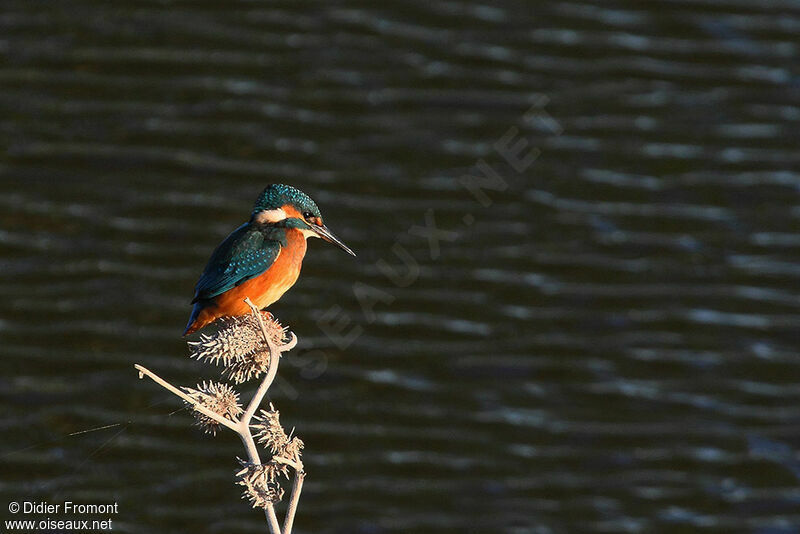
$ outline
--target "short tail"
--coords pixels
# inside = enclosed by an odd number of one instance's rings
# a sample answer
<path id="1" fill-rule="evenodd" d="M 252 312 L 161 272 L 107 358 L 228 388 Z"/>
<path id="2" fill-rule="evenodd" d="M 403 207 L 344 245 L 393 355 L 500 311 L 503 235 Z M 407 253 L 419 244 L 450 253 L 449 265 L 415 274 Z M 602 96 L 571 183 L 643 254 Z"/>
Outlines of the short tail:
<path id="1" fill-rule="evenodd" d="M 199 302 L 196 302 L 193 307 L 191 314 L 183 335 L 184 337 L 193 333 L 202 328 L 206 324 L 202 324 L 197 320 L 199 315 L 203 308 Z"/>

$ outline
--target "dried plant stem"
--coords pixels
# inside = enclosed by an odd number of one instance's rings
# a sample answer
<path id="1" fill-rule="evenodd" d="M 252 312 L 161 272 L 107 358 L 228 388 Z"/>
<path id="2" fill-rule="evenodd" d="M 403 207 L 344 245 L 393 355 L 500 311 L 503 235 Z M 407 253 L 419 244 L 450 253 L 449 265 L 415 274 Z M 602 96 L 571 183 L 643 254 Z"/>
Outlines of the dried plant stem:
<path id="1" fill-rule="evenodd" d="M 147 376 L 152 380 L 188 403 L 192 405 L 193 409 L 214 420 L 232 430 L 238 433 L 239 429 L 238 425 L 230 420 L 221 416 L 205 407 L 199 402 L 160 377 L 148 369 L 138 364 L 133 365 L 139 372 L 140 378 Z"/>
<path id="2" fill-rule="evenodd" d="M 251 399 L 245 411 L 239 419 L 230 419 L 210 410 L 199 401 L 171 384 L 143 366 L 136 364 L 135 368 L 139 373 L 140 378 L 146 376 L 161 386 L 185 401 L 195 410 L 238 434 L 244 444 L 250 464 L 261 465 L 261 460 L 251 430 L 250 423 L 272 384 L 276 376 L 282 352 L 290 350 L 296 346 L 297 339 L 293 332 L 291 340 L 279 347 L 272 340 L 259 310 L 247 297 L 245 301 L 258 319 L 259 325 L 270 354 L 270 361 L 267 373 Z M 266 503 L 264 509 L 270 534 L 291 534 L 295 514 L 305 475 L 302 462 L 274 455 L 274 461 L 291 466 L 295 471 L 290 503 L 282 532 L 272 503 Z"/>
<path id="3" fill-rule="evenodd" d="M 292 529 L 295 516 L 305 476 L 305 472 L 301 470 L 303 469 L 295 471 L 295 473 L 291 494 L 289 503 L 284 522 L 284 534 L 290 534 Z"/>
<path id="4" fill-rule="evenodd" d="M 272 458 L 275 462 L 285 464 L 293 468 L 297 472 L 302 472 L 304 468 L 302 464 L 292 460 L 277 455 Z"/>
<path id="5" fill-rule="evenodd" d="M 205 407 L 199 402 L 143 366 L 135 363 L 134 367 L 139 371 L 140 377 L 146 376 L 158 384 L 188 403 L 196 410 L 237 433 L 241 438 L 247 452 L 249 461 L 254 464 L 261 464 L 260 458 L 248 424 L 242 424 L 244 420 L 232 421 L 223 417 Z M 265 509 L 265 513 L 270 529 L 270 534 L 282 534 L 273 505 L 269 504 Z M 274 374 L 270 371 L 271 377 L 267 376 L 258 389 L 264 389 L 261 399 L 274 378 Z M 276 352 L 279 359 L 280 353 L 276 348 Z"/>
<path id="6" fill-rule="evenodd" d="M 260 456 L 259 455 L 253 438 L 249 430 L 249 426 L 244 429 L 239 428 L 236 431 L 242 439 L 244 445 L 247 452 L 249 461 L 254 464 L 261 464 Z"/>
<path id="7" fill-rule="evenodd" d="M 265 513 L 270 530 L 270 534 L 281 534 L 280 526 L 273 505 L 268 503 L 265 509 Z"/>
<path id="8" fill-rule="evenodd" d="M 247 426 L 247 434 L 250 435 L 249 428 L 250 421 L 258 408 L 275 377 L 277 370 L 281 352 L 273 343 L 257 307 L 247 297 L 245 301 L 257 317 L 264 338 L 270 349 L 271 360 L 268 373 L 261 385 L 254 395 L 241 419 L 241 423 Z M 292 466 L 295 471 L 291 496 L 284 522 L 283 534 L 291 534 L 298 503 L 305 475 L 302 465 L 290 460 L 280 457 L 274 457 L 275 460 Z M 292 332 L 292 340 L 285 345 L 284 350 L 289 350 L 297 344 L 297 339 Z M 249 438 L 252 444 L 252 437 Z"/>
<path id="9" fill-rule="evenodd" d="M 267 374 L 259 387 L 253 396 L 245 412 L 240 419 L 241 424 L 249 434 L 249 424 L 254 414 L 258 408 L 272 383 L 276 375 L 281 353 L 277 346 L 273 343 L 257 307 L 251 301 L 248 296 L 244 301 L 251 309 L 258 320 L 264 339 L 269 348 L 270 354 L 270 362 Z M 292 340 L 296 342 L 296 338 Z"/>

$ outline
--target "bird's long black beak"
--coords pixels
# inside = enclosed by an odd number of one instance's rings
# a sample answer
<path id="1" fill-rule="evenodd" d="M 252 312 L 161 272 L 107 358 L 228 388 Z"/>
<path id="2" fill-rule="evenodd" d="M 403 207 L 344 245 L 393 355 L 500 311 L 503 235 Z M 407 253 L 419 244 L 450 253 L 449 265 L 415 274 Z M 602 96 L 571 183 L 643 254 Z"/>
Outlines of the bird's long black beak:
<path id="1" fill-rule="evenodd" d="M 346 252 L 353 256 L 356 256 L 355 252 L 346 245 L 324 225 L 320 225 L 310 224 L 312 230 L 321 238 L 337 246 Z"/>

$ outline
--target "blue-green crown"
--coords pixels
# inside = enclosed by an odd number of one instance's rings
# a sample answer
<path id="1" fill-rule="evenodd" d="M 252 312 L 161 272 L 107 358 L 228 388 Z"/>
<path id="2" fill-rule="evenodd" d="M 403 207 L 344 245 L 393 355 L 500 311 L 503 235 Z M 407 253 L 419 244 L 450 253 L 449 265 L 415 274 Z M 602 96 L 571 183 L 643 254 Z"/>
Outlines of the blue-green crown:
<path id="1" fill-rule="evenodd" d="M 307 195 L 298 189 L 288 185 L 282 184 L 271 184 L 265 188 L 258 198 L 253 209 L 253 215 L 264 210 L 270 210 L 277 209 L 287 204 L 294 206 L 302 213 L 309 212 L 316 217 L 321 217 L 321 213 L 315 202 Z"/>

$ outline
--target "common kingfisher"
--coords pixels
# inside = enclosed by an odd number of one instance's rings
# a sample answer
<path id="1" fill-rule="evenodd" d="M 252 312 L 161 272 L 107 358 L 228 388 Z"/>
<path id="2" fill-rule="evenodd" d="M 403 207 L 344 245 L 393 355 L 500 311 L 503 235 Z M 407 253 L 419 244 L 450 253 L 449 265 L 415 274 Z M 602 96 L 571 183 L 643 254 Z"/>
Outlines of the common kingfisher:
<path id="1" fill-rule="evenodd" d="M 282 184 L 273 184 L 266 187 L 256 201 L 249 221 L 232 232 L 214 251 L 196 285 L 191 316 L 183 335 L 189 335 L 224 316 L 238 316 L 250 313 L 250 307 L 243 301 L 247 296 L 260 310 L 277 301 L 297 281 L 307 246 L 306 240 L 310 237 L 320 237 L 354 256 L 354 252 L 329 230 L 323 222 L 319 208 L 311 198 L 296 188 Z"/>

